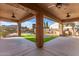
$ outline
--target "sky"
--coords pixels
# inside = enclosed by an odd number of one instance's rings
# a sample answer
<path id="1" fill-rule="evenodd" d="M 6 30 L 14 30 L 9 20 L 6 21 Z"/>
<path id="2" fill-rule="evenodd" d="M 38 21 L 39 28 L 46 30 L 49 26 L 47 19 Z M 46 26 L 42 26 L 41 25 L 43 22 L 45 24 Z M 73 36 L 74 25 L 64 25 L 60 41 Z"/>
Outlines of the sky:
<path id="1" fill-rule="evenodd" d="M 34 17 L 33 19 L 23 22 L 21 26 L 27 27 L 26 26 L 29 28 L 32 28 L 32 24 L 36 24 L 36 19 Z M 17 25 L 17 23 L 9 22 L 0 22 L 0 25 L 7 25 L 5 26 L 13 25 Z M 51 19 L 45 18 L 44 19 L 45 24 L 47 22 L 48 22 L 48 26 L 52 25 L 54 22 L 54 21 L 49 20 Z"/>

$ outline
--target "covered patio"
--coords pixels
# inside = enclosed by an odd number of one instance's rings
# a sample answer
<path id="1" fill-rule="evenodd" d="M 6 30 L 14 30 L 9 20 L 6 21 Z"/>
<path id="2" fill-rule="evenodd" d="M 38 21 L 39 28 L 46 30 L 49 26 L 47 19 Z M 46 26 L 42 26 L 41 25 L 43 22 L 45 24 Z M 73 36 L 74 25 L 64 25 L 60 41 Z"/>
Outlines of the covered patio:
<path id="1" fill-rule="evenodd" d="M 44 44 L 44 40 L 43 42 L 44 37 L 43 24 L 43 18 L 46 18 L 44 17 L 51 19 L 53 22 L 53 20 L 59 23 L 60 23 L 60 36 L 63 36 L 64 32 L 63 34 L 63 24 L 67 22 L 70 22 L 79 21 L 79 4 L 68 3 L 62 4 L 64 3 L 39 3 L 35 4 L 31 3 L 32 4 L 28 3 L 10 3 L 12 4 L 8 3 L 10 4 L 6 3 L 2 3 L 4 4 L 0 4 L 0 21 L 3 21 L 14 22 L 18 24 L 17 28 L 17 32 L 19 37 L 16 37 L 8 38 L 0 40 L 0 53 L 1 51 L 0 55 L 45 55 L 49 56 L 48 55 L 50 56 L 57 55 L 55 56 L 59 55 L 57 56 L 62 55 L 66 56 L 69 55 L 79 55 L 79 51 L 78 53 L 79 48 L 78 46 L 79 42 L 77 37 L 75 38 L 71 36 L 72 37 L 59 37 L 54 40 L 52 40 L 49 42 Z M 28 41 L 29 40 L 26 40 L 20 37 L 21 35 L 21 26 L 22 22 L 24 22 L 31 19 L 32 18 L 35 17 L 36 19 L 36 44 Z"/>

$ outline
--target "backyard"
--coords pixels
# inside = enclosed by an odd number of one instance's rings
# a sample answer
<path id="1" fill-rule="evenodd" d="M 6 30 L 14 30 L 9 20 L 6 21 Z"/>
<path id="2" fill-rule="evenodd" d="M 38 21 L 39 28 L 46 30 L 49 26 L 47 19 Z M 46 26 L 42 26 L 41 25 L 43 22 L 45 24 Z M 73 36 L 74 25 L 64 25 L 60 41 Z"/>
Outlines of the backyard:
<path id="1" fill-rule="evenodd" d="M 36 41 L 36 37 L 35 34 L 22 34 L 21 36 L 26 39 L 31 41 L 34 42 Z M 44 37 L 44 42 L 47 42 L 54 39 L 55 38 L 59 36 L 53 35 L 49 35 L 51 36 Z"/>

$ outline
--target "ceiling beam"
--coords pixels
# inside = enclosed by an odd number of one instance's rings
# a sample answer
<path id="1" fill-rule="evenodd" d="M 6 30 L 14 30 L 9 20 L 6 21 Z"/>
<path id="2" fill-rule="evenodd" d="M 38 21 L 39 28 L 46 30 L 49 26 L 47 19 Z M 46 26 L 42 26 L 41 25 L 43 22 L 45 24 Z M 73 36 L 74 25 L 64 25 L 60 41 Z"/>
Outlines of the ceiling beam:
<path id="1" fill-rule="evenodd" d="M 21 20 L 20 18 L 20 22 L 23 22 L 28 20 L 34 17 L 34 16 L 35 15 L 30 13 L 29 15 L 25 15 Z"/>
<path id="2" fill-rule="evenodd" d="M 63 19 L 62 22 L 72 22 L 79 21 L 79 17 L 75 18 L 69 19 Z"/>
<path id="3" fill-rule="evenodd" d="M 56 21 L 60 23 L 62 23 L 60 19 L 53 14 L 48 11 L 47 10 L 42 8 L 36 4 L 33 3 L 29 4 L 31 3 L 24 4 L 26 3 L 20 3 L 20 5 L 25 6 L 23 7 L 29 8 L 37 12 L 41 12 L 42 13 L 48 17 L 54 19 L 54 21 Z"/>
<path id="4" fill-rule="evenodd" d="M 18 22 L 18 20 L 6 18 L 4 17 L 0 17 L 0 21 L 4 21 L 13 22 Z"/>

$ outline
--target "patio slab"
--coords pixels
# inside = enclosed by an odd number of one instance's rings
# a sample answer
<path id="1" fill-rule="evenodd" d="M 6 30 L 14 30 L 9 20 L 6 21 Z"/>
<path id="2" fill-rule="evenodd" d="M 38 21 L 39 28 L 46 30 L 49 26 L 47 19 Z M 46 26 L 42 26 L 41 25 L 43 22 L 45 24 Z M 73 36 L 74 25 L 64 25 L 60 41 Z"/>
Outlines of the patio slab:
<path id="1" fill-rule="evenodd" d="M 49 41 L 51 42 L 45 43 L 45 47 L 49 50 L 49 52 L 53 53 L 54 51 L 56 54 L 56 55 L 60 56 L 58 55 L 65 56 L 79 56 L 79 37 L 61 37 L 57 38 L 54 40 Z"/>
<path id="2" fill-rule="evenodd" d="M 79 37 L 59 37 L 46 43 L 45 43 L 43 48 L 38 48 L 34 45 L 36 44 L 32 42 L 20 37 L 10 37 L 12 38 L 8 38 L 0 40 L 0 55 L 3 56 L 79 56 Z"/>
<path id="3" fill-rule="evenodd" d="M 4 38 L 0 40 L 0 55 L 6 55 L 4 56 L 11 55 L 17 55 L 25 51 L 27 51 L 33 48 L 34 46 L 35 48 L 35 44 L 34 43 L 24 39 L 25 38 L 17 37 L 13 37 L 9 38 Z"/>

